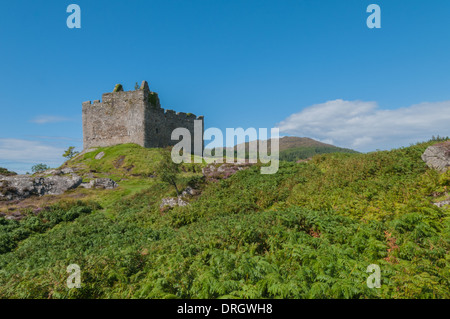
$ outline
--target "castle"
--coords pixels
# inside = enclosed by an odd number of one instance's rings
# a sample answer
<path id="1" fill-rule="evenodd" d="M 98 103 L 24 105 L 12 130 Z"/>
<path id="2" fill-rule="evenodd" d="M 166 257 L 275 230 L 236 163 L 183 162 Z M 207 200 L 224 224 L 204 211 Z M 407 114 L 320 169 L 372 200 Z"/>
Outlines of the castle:
<path id="1" fill-rule="evenodd" d="M 161 107 L 158 94 L 150 91 L 147 81 L 143 81 L 139 89 L 132 91 L 123 91 L 122 85 L 118 84 L 111 93 L 104 93 L 101 100 L 90 101 L 82 103 L 83 141 L 84 149 L 95 147 L 105 147 L 119 144 L 134 143 L 147 148 L 160 147 L 175 145 L 179 141 L 171 139 L 172 131 L 176 128 L 187 128 L 191 135 L 192 150 L 194 150 L 194 140 L 200 138 L 203 150 L 204 117 L 195 115 L 190 113 L 176 112 L 172 110 L 165 110 Z M 201 136 L 194 136 L 194 123 L 197 119 L 201 123 Z"/>

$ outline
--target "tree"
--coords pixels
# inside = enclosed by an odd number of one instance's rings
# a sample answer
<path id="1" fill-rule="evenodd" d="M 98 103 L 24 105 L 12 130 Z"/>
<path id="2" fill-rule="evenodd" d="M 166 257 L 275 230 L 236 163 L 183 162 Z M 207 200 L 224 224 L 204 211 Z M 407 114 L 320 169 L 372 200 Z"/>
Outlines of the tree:
<path id="1" fill-rule="evenodd" d="M 178 178 L 180 173 L 180 164 L 175 163 L 172 161 L 170 149 L 168 148 L 166 149 L 162 149 L 160 152 L 162 159 L 156 167 L 158 177 L 161 181 L 173 186 L 178 196 L 180 195 L 177 185 Z"/>
<path id="2" fill-rule="evenodd" d="M 44 164 L 40 163 L 41 164 L 37 164 L 32 167 L 33 174 L 34 173 L 39 173 L 47 170 L 51 168 L 50 167 Z"/>
<path id="3" fill-rule="evenodd" d="M 0 175 L 7 176 L 13 176 L 18 174 L 16 173 L 8 170 L 8 169 L 0 167 Z"/>
<path id="4" fill-rule="evenodd" d="M 80 153 L 78 151 L 74 151 L 76 147 L 70 146 L 65 152 L 63 155 L 63 157 L 67 158 L 69 160 L 71 159 L 78 154 Z"/>
<path id="5" fill-rule="evenodd" d="M 135 90 L 139 90 L 140 88 L 140 87 L 138 83 L 137 81 L 135 84 L 135 88 L 134 86 Z"/>

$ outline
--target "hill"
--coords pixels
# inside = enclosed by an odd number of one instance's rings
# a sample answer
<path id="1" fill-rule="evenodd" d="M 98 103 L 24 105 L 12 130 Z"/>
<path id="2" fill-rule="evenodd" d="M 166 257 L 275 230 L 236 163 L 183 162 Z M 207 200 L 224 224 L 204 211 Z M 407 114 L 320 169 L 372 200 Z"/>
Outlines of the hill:
<path id="1" fill-rule="evenodd" d="M 279 147 L 279 159 L 285 161 L 295 161 L 307 159 L 319 154 L 336 153 L 359 153 L 350 149 L 337 147 L 333 145 L 320 142 L 310 138 L 301 137 L 286 136 L 278 139 Z M 266 141 L 261 141 L 257 140 L 255 141 L 242 143 L 234 146 L 234 153 L 237 157 L 237 149 L 240 147 L 244 147 L 246 151 L 246 158 L 249 158 L 249 148 L 252 143 L 257 150 L 260 144 L 270 152 L 273 139 Z M 221 148 L 216 148 L 216 151 L 220 152 Z M 226 147 L 223 151 L 224 155 L 226 154 Z"/>
<path id="2" fill-rule="evenodd" d="M 316 155 L 307 163 L 281 162 L 278 174 L 262 175 L 258 164 L 237 172 L 228 178 L 212 181 L 202 178 L 203 164 L 183 164 L 179 187 L 184 190 L 189 184 L 198 191 L 186 199 L 190 205 L 161 209 L 161 199 L 175 195 L 173 188 L 155 178 L 157 165 L 161 158 L 156 149 L 145 149 L 136 145 L 120 145 L 83 154 L 65 164 L 80 173 L 85 181 L 98 177 L 111 177 L 120 184 L 113 190 L 89 189 L 75 189 L 44 203 L 37 209 L 22 208 L 25 217 L 18 221 L 0 217 L 0 295 L 4 298 L 376 298 L 450 298 L 449 283 L 450 277 L 450 210 L 432 203 L 447 198 L 450 185 L 450 171 L 440 174 L 428 168 L 419 157 L 433 141 L 395 150 L 361 154 L 339 153 Z M 71 264 L 78 264 L 82 272 L 82 288 L 68 290 L 66 267 Z M 372 264 L 380 265 L 381 273 L 381 289 L 367 288 L 367 267 Z M 45 197 L 30 200 L 29 205 L 38 205 Z"/>

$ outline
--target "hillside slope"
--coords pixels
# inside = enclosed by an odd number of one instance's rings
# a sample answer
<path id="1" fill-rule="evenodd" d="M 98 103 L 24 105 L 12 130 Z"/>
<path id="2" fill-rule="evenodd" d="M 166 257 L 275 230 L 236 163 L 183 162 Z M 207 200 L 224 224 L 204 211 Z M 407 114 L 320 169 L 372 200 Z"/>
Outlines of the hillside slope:
<path id="1" fill-rule="evenodd" d="M 160 208 L 162 198 L 175 195 L 174 190 L 156 178 L 155 163 L 159 162 L 158 151 L 132 145 L 122 145 L 84 154 L 65 165 L 79 169 L 85 180 L 98 176 L 115 178 L 121 187 L 113 190 L 74 190 L 49 205 L 19 221 L 0 218 L 0 296 L 7 298 L 312 298 L 450 298 L 450 211 L 447 207 L 439 208 L 432 203 L 448 196 L 450 173 L 440 174 L 428 168 L 419 157 L 434 141 L 396 150 L 363 154 L 336 153 L 315 156 L 309 163 L 281 163 L 277 174 L 261 175 L 259 165 L 238 172 L 229 178 L 215 182 L 201 179 L 201 164 L 184 164 L 179 186 L 195 185 L 200 194 L 190 197 L 190 205 L 166 210 Z M 70 264 L 79 264 L 82 272 L 82 289 L 68 289 L 66 267 Z M 367 288 L 367 268 L 372 263 L 381 267 L 381 289 Z M 100 152 L 106 153 L 102 159 L 94 160 Z"/>
<path id="2" fill-rule="evenodd" d="M 338 153 L 358 153 L 358 152 L 350 149 L 337 147 L 333 145 L 320 142 L 311 138 L 303 137 L 286 136 L 278 139 L 279 147 L 279 159 L 285 161 L 295 161 L 307 159 L 319 154 Z M 236 157 L 238 148 L 244 148 L 246 152 L 246 158 L 248 158 L 250 144 L 256 149 L 259 150 L 260 145 L 270 153 L 273 139 L 261 141 L 258 140 L 239 144 L 232 148 Z M 215 151 L 219 152 L 222 150 L 225 156 L 227 148 L 224 149 L 220 148 L 216 148 Z"/>

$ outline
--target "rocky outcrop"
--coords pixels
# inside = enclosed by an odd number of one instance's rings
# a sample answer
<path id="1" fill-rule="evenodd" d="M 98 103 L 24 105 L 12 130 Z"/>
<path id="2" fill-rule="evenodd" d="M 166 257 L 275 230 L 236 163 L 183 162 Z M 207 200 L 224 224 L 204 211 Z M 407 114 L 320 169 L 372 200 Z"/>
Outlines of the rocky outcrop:
<path id="1" fill-rule="evenodd" d="M 59 195 L 70 189 L 74 189 L 80 185 L 82 181 L 81 177 L 76 175 L 66 176 L 61 176 L 57 175 L 45 177 L 38 176 L 36 177 L 25 175 L 18 175 L 16 176 L 0 176 L 0 200 L 21 200 L 33 195 L 43 196 L 44 195 Z"/>
<path id="2" fill-rule="evenodd" d="M 192 188 L 193 187 L 188 187 L 177 197 L 173 197 L 163 198 L 160 205 L 160 211 L 164 211 L 174 207 L 177 206 L 185 206 L 189 205 L 189 203 L 186 199 L 192 198 L 192 197 L 200 194 L 200 191 Z"/>
<path id="3" fill-rule="evenodd" d="M 450 200 L 446 200 L 442 201 L 434 203 L 432 203 L 438 207 L 443 207 L 447 205 L 450 205 Z"/>
<path id="4" fill-rule="evenodd" d="M 178 198 L 171 197 L 167 198 L 163 198 L 160 205 L 160 209 L 161 209 L 168 208 L 166 207 L 172 208 L 176 206 L 187 206 L 188 204 L 188 202 L 182 199 L 182 196 L 178 196 Z"/>
<path id="5" fill-rule="evenodd" d="M 422 155 L 422 160 L 425 161 L 428 166 L 429 167 L 436 170 L 440 172 L 446 172 L 450 166 L 450 141 L 445 142 L 437 144 L 428 147 Z"/>
<path id="6" fill-rule="evenodd" d="M 51 175 L 62 175 L 73 174 L 74 172 L 75 171 L 71 168 L 65 168 L 61 169 L 51 169 L 34 175 L 38 177 L 43 177 Z"/>
<path id="7" fill-rule="evenodd" d="M 118 185 L 114 180 L 107 178 L 97 178 L 99 179 L 92 180 L 88 183 L 83 183 L 79 186 L 89 189 L 93 188 L 102 189 L 113 189 L 118 187 Z"/>
<path id="8" fill-rule="evenodd" d="M 208 181 L 216 181 L 222 179 L 226 179 L 233 175 L 237 172 L 248 168 L 254 164 L 248 163 L 243 162 L 241 163 L 232 163 L 214 164 L 210 164 L 203 168 L 202 171 L 203 174 Z"/>

